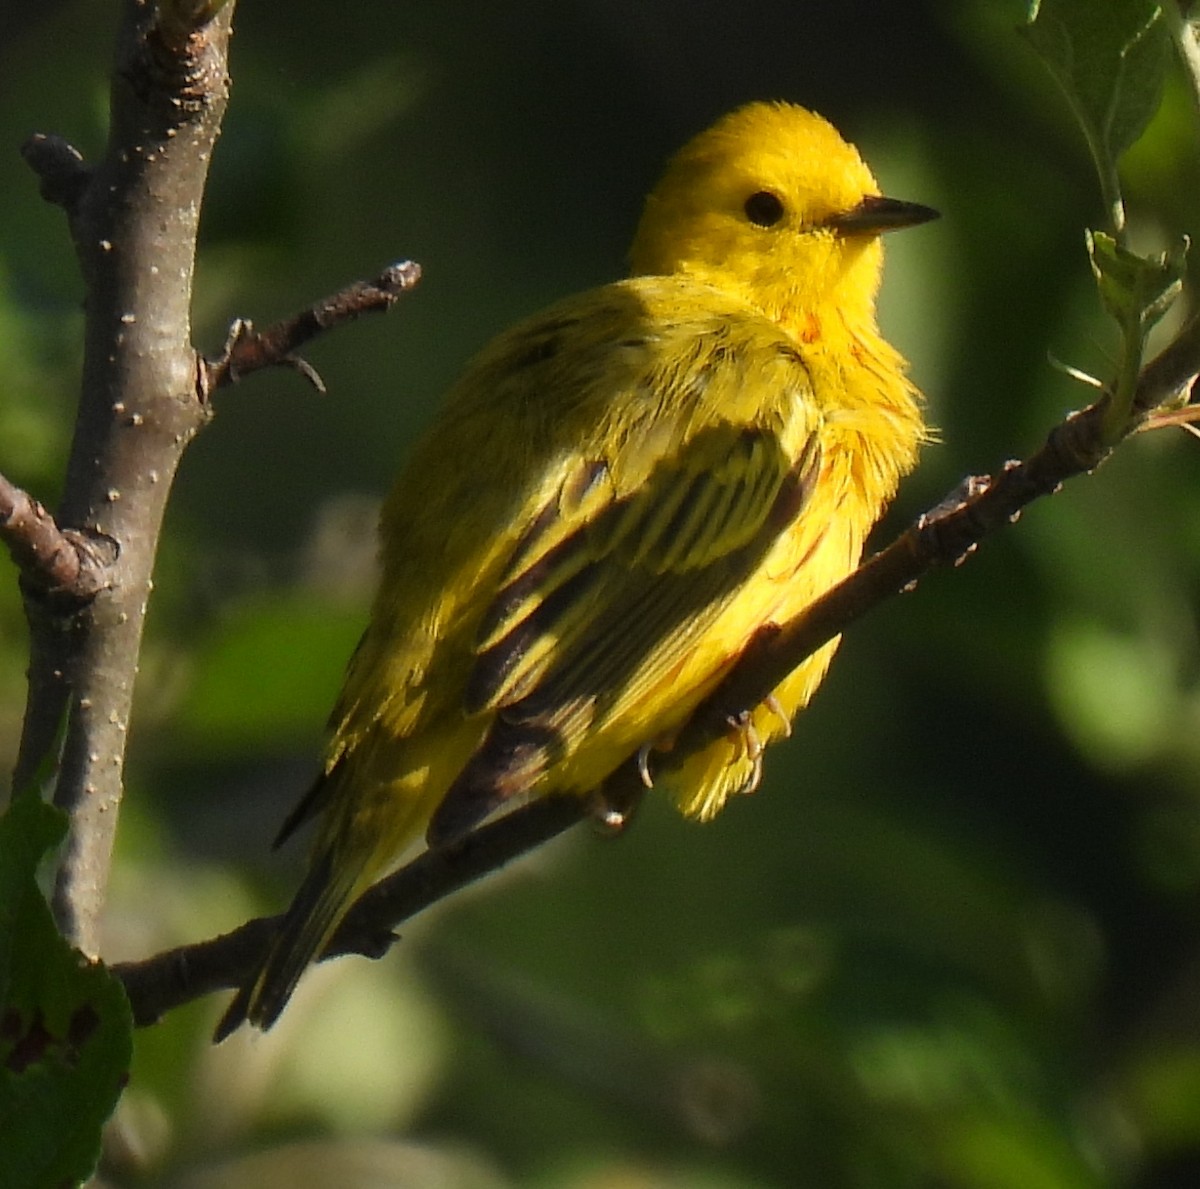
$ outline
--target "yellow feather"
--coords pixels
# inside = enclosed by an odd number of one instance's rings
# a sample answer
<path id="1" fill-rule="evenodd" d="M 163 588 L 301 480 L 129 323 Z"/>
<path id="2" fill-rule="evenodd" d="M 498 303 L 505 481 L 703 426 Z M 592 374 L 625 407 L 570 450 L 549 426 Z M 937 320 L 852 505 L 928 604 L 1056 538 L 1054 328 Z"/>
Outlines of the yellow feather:
<path id="1" fill-rule="evenodd" d="M 381 516 L 382 578 L 368 627 L 348 671 L 321 780 L 284 828 L 319 814 L 313 864 L 273 947 L 217 1029 L 222 1036 L 245 1019 L 267 1028 L 354 898 L 389 869 L 427 829 L 435 843 L 469 828 L 511 796 L 588 791 L 647 746 L 668 742 L 763 624 L 790 618 L 855 567 L 870 528 L 928 435 L 900 355 L 878 335 L 874 307 L 882 260 L 879 232 L 933 217 L 928 209 L 885 199 L 856 151 L 822 118 L 794 105 L 758 103 L 727 116 L 680 151 L 647 201 L 631 253 L 632 277 L 567 300 L 501 334 L 468 368 L 398 479 Z M 705 820 L 757 777 L 757 747 L 782 734 L 819 685 L 836 646 L 834 640 L 789 677 L 743 729 L 688 758 L 661 757 L 662 779 L 684 813 Z"/>

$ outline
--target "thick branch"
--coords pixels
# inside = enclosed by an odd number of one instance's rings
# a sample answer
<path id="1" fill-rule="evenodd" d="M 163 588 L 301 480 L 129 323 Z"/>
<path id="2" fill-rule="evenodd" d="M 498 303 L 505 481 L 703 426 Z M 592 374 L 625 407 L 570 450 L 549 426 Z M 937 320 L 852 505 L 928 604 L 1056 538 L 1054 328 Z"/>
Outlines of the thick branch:
<path id="1" fill-rule="evenodd" d="M 61 927 L 78 946 L 94 953 L 121 792 L 124 753 L 134 679 L 159 529 L 176 467 L 186 445 L 208 416 L 198 394 L 189 316 L 197 223 L 209 164 L 227 99 L 226 51 L 232 2 L 209 24 L 195 4 L 156 4 L 127 0 L 113 77 L 109 142 L 103 159 L 89 171 L 74 150 L 56 137 L 35 137 L 25 145 L 25 157 L 40 176 L 43 194 L 66 209 L 86 290 L 85 350 L 81 397 L 62 505 L 55 520 L 65 538 L 113 541 L 116 555 L 101 587 L 87 606 L 64 609 L 26 583 L 26 606 L 31 628 L 30 694 L 18 763 L 17 784 L 38 768 L 67 709 L 67 723 L 55 798 L 72 819 L 53 904 Z"/>
<path id="2" fill-rule="evenodd" d="M 21 567 L 31 636 L 30 691 L 14 783 L 21 788 L 63 738 L 55 800 L 71 815 L 71 829 L 53 903 L 61 927 L 84 951 L 95 952 L 96 924 L 103 900 L 122 786 L 124 750 L 142 629 L 160 526 L 176 468 L 189 441 L 207 420 L 211 391 L 259 368 L 281 364 L 296 367 L 322 388 L 316 373 L 294 353 L 302 344 L 367 312 L 387 309 L 418 282 L 421 269 L 410 261 L 392 265 L 372 282 L 358 282 L 258 335 L 247 322 L 236 324 L 221 360 L 202 360 L 192 347 L 189 316 L 198 214 L 229 88 L 225 61 L 233 0 L 126 0 L 126 18 L 118 43 L 111 104 L 111 131 L 105 158 L 92 169 L 63 138 L 38 133 L 22 149 L 46 199 L 64 207 L 88 292 L 83 386 L 62 508 L 55 519 L 23 492 L 0 481 L 0 534 Z"/>

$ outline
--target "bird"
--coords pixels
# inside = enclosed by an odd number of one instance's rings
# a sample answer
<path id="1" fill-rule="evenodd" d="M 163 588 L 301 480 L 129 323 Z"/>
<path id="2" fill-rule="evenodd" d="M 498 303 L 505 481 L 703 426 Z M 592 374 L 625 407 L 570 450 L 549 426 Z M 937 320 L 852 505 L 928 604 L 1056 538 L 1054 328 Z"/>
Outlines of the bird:
<path id="1" fill-rule="evenodd" d="M 420 843 L 445 848 L 511 803 L 551 794 L 587 796 L 621 765 L 631 762 L 688 817 L 708 821 L 736 794 L 757 784 L 763 747 L 786 733 L 827 672 L 837 639 L 816 651 L 728 733 L 692 755 L 672 757 L 670 741 L 762 629 L 795 615 L 857 567 L 867 535 L 932 434 L 903 357 L 880 335 L 876 315 L 884 232 L 922 224 L 938 214 L 926 205 L 885 197 L 858 151 L 823 117 L 795 103 L 756 101 L 730 112 L 682 147 L 647 198 L 630 251 L 629 276 L 558 302 L 500 334 L 469 363 L 403 466 L 380 515 L 380 581 L 367 626 L 348 667 L 319 777 L 280 829 L 277 845 L 312 818 L 318 821 L 309 867 L 277 934 L 216 1027 L 219 1041 L 245 1021 L 269 1029 L 355 899 Z"/>

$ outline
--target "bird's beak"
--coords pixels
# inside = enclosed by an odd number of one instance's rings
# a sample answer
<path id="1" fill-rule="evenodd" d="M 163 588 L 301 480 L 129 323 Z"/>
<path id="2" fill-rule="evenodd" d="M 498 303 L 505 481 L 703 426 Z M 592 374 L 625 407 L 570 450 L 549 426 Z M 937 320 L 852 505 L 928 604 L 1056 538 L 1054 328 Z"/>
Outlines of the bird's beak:
<path id="1" fill-rule="evenodd" d="M 939 212 L 925 205 L 876 195 L 868 195 L 852 208 L 828 217 L 823 224 L 842 234 L 849 235 L 877 235 L 887 231 L 918 225 L 939 217 Z"/>

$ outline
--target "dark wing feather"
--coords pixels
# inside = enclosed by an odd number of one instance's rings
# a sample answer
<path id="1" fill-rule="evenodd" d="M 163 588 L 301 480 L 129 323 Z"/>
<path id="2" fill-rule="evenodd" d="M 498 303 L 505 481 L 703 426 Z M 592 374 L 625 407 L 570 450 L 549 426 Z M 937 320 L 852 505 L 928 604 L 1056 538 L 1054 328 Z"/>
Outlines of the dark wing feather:
<path id="1" fill-rule="evenodd" d="M 431 842 L 444 842 L 465 832 L 510 796 L 525 791 L 561 756 L 569 753 L 597 718 L 617 713 L 684 656 L 759 563 L 780 532 L 801 510 L 819 469 L 819 448 L 812 437 L 798 459 L 790 458 L 770 429 L 724 423 L 699 431 L 677 454 L 661 461 L 643 485 L 624 498 L 613 498 L 599 462 L 583 463 L 516 548 L 498 592 L 482 620 L 477 661 L 468 686 L 467 711 L 496 710 L 492 729 L 435 812 L 429 832 Z"/>

